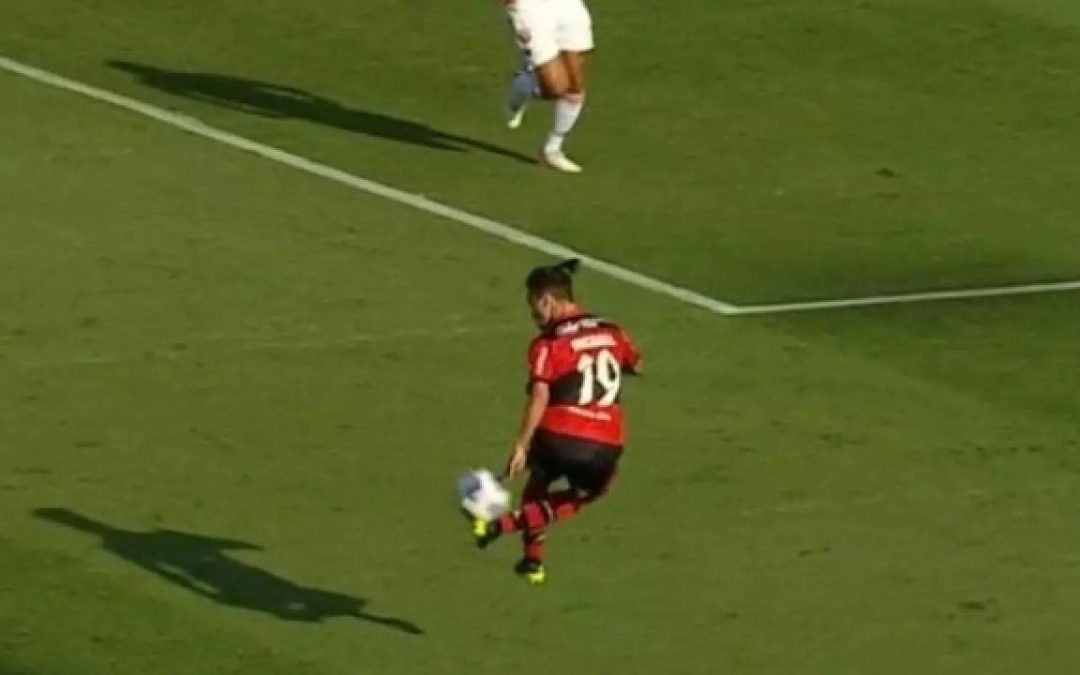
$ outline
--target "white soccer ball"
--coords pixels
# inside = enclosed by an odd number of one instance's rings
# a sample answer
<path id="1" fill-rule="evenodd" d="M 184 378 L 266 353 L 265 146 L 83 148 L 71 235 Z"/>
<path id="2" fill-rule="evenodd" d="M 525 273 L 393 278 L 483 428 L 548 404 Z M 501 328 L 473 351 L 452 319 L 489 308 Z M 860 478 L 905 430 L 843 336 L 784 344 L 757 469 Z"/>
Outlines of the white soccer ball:
<path id="1" fill-rule="evenodd" d="M 472 469 L 458 479 L 458 489 L 462 508 L 475 517 L 488 521 L 497 518 L 510 509 L 510 494 L 490 471 L 486 469 Z"/>

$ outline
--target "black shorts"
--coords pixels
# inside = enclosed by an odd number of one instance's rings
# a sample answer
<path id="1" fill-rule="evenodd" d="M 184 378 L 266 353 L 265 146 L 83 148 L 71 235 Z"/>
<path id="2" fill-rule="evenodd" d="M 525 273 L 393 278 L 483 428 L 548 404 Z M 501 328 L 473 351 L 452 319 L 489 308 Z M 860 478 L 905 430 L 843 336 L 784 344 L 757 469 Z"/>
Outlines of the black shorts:
<path id="1" fill-rule="evenodd" d="M 585 494 L 591 500 L 604 494 L 615 476 L 617 465 L 622 453 L 620 447 L 539 430 L 535 435 L 529 452 L 529 469 L 550 483 L 565 477 L 572 488 Z"/>

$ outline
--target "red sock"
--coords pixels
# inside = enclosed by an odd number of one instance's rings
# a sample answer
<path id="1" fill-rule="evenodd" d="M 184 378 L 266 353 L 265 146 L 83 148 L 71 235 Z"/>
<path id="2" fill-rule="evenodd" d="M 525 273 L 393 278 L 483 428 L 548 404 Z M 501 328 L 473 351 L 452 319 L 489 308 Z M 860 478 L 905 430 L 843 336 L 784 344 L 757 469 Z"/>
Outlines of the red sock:
<path id="1" fill-rule="evenodd" d="M 499 533 L 504 534 L 511 533 L 516 531 L 519 511 L 513 511 L 504 514 L 497 519 Z"/>
<path id="2" fill-rule="evenodd" d="M 504 534 L 527 530 L 537 531 L 541 530 L 551 523 L 567 519 L 577 514 L 586 503 L 571 490 L 551 494 L 544 498 L 524 503 L 518 510 L 502 515 L 498 520 L 500 532 Z"/>
<path id="3" fill-rule="evenodd" d="M 560 492 L 551 494 L 549 498 L 554 521 L 561 521 L 572 517 L 578 513 L 584 506 L 587 502 L 579 497 L 575 491 L 570 490 Z"/>
<path id="4" fill-rule="evenodd" d="M 544 554 L 545 533 L 543 529 L 538 531 L 525 531 L 523 534 L 523 541 L 524 557 L 533 560 L 539 561 L 543 560 Z"/>
<path id="5" fill-rule="evenodd" d="M 538 518 L 535 504 L 543 500 L 547 499 L 549 482 L 537 473 L 531 473 L 522 494 L 522 507 L 515 511 L 505 514 L 498 519 L 498 527 L 501 534 L 506 534 L 527 529 L 531 523 L 535 523 L 534 527 L 543 527 Z"/>

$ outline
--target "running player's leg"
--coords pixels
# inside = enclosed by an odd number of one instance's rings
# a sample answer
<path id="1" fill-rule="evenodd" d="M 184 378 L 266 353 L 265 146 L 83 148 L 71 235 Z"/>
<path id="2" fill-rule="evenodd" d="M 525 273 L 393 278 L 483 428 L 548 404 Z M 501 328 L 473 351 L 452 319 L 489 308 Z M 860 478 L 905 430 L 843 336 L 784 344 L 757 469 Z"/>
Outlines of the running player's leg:
<path id="1" fill-rule="evenodd" d="M 520 67 L 511 78 L 507 96 L 506 110 L 507 114 L 507 126 L 511 129 L 516 129 L 521 126 L 529 102 L 540 95 L 537 81 L 533 66 L 529 62 L 528 58 L 523 56 Z"/>
<path id="2" fill-rule="evenodd" d="M 509 127 L 516 128 L 520 125 L 528 102 L 535 97 L 556 100 L 564 94 L 568 86 L 568 80 L 559 56 L 558 29 L 557 13 L 548 0 L 517 0 L 507 6 L 509 23 L 522 56 L 521 66 L 511 79 L 507 103 Z"/>
<path id="3" fill-rule="evenodd" d="M 535 67 L 538 95 L 546 100 L 559 101 L 568 93 L 570 85 L 569 76 L 565 69 L 565 65 L 559 55 L 550 60 Z"/>
<path id="4" fill-rule="evenodd" d="M 585 54 L 577 52 L 563 52 L 560 56 L 561 70 L 566 80 L 566 86 L 563 94 L 556 100 L 553 125 L 544 145 L 544 157 L 550 166 L 571 173 L 579 172 L 580 168 L 567 158 L 563 150 L 564 142 L 578 121 L 585 103 L 584 73 Z"/>
<path id="5" fill-rule="evenodd" d="M 588 54 L 585 52 L 565 51 L 560 53 L 560 59 L 563 64 L 567 79 L 567 94 L 579 96 L 584 98 L 586 91 L 586 74 L 587 58 Z"/>
<path id="6" fill-rule="evenodd" d="M 544 159 L 549 166 L 570 173 L 580 172 L 581 168 L 567 158 L 563 150 L 563 144 L 580 117 L 585 101 L 585 55 L 593 49 L 593 39 L 591 17 L 582 0 L 557 0 L 560 21 L 558 38 L 560 71 L 565 79 L 565 87 L 555 104 L 555 116 L 552 127 L 544 146 Z"/>
<path id="7" fill-rule="evenodd" d="M 527 59 L 523 61 L 522 69 L 517 72 L 512 79 L 509 103 L 511 110 L 525 105 L 530 99 L 535 98 L 557 101 L 567 94 L 570 90 L 570 79 L 561 56 L 556 56 L 538 65 L 532 65 Z"/>

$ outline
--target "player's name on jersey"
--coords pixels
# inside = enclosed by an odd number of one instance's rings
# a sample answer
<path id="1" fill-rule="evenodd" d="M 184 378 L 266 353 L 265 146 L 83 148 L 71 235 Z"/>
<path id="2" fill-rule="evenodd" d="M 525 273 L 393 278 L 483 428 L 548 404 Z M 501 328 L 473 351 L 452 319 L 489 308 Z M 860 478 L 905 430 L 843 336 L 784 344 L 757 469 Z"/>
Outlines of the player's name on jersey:
<path id="1" fill-rule="evenodd" d="M 578 338 L 571 340 L 571 348 L 576 352 L 603 348 L 608 347 L 616 347 L 618 343 L 612 335 L 608 333 L 602 333 L 591 335 Z"/>

